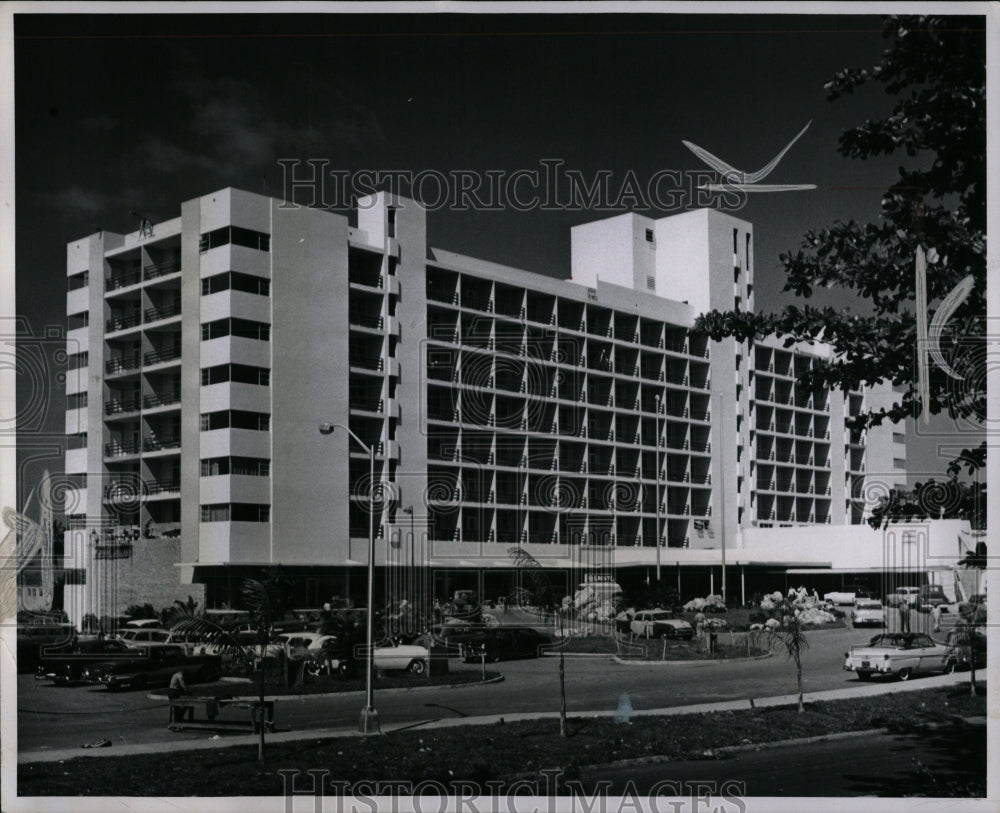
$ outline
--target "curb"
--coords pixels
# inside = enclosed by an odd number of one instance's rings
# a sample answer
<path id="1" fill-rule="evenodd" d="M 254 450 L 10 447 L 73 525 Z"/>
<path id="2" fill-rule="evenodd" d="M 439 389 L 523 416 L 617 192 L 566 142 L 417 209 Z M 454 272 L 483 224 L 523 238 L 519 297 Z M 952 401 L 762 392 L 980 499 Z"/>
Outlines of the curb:
<path id="1" fill-rule="evenodd" d="M 434 689 L 449 689 L 479 686 L 503 682 L 505 678 L 504 674 L 499 674 L 494 677 L 473 682 L 402 687 L 376 688 L 379 693 L 394 692 L 405 692 L 424 691 Z M 365 689 L 347 691 L 290 695 L 274 695 L 275 699 L 279 701 L 296 700 L 307 700 L 313 698 L 324 698 L 365 694 Z M 147 699 L 164 701 L 170 699 L 164 694 L 151 693 L 146 695 Z"/>
<path id="2" fill-rule="evenodd" d="M 713 659 L 667 660 L 655 661 L 651 660 L 623 659 L 617 655 L 611 656 L 615 662 L 623 665 L 634 666 L 652 666 L 656 667 L 671 666 L 702 666 L 710 664 L 740 663 L 772 658 L 774 654 L 769 652 L 759 655 L 735 658 Z"/>

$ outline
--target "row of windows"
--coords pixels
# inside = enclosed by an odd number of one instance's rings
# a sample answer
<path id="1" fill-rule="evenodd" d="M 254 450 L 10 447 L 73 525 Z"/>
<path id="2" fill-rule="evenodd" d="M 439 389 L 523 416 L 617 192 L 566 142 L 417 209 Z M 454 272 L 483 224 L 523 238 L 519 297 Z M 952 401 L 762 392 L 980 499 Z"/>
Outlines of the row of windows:
<path id="1" fill-rule="evenodd" d="M 234 318 L 225 318 L 201 324 L 201 337 L 203 341 L 228 336 L 233 336 L 268 341 L 270 337 L 270 324 L 253 320 Z"/>
<path id="2" fill-rule="evenodd" d="M 201 476 L 237 475 L 242 476 L 270 476 L 270 460 L 264 458 L 242 457 L 234 457 L 220 457 L 201 459 Z"/>
<path id="3" fill-rule="evenodd" d="M 269 385 L 270 370 L 252 365 L 234 364 L 223 364 L 201 369 L 201 382 L 203 386 L 231 381 L 241 383 Z"/>
<path id="4" fill-rule="evenodd" d="M 227 226 L 200 235 L 199 248 L 200 252 L 205 252 L 213 248 L 229 244 L 233 244 L 263 251 L 270 251 L 270 238 L 268 234 L 236 226 Z"/>
<path id="5" fill-rule="evenodd" d="M 270 293 L 270 280 L 241 272 L 228 271 L 202 279 L 201 284 L 202 295 L 209 295 L 230 289 L 268 297 Z"/>
<path id="6" fill-rule="evenodd" d="M 252 503 L 221 503 L 217 504 L 201 505 L 200 510 L 200 522 L 269 522 L 270 514 L 270 506 Z"/>
<path id="7" fill-rule="evenodd" d="M 200 431 L 209 431 L 226 428 L 245 429 L 260 431 L 269 431 L 270 415 L 265 413 L 237 410 L 224 410 L 200 414 Z"/>

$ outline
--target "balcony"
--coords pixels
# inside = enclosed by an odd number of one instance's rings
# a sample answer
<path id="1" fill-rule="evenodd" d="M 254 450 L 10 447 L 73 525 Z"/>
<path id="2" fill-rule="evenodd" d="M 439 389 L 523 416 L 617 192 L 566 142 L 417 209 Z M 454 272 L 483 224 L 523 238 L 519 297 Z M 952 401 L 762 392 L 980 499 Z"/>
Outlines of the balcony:
<path id="1" fill-rule="evenodd" d="M 180 448 L 181 442 L 179 438 L 161 438 L 147 437 L 143 439 L 142 446 L 143 451 L 148 452 L 155 452 Z"/>
<path id="2" fill-rule="evenodd" d="M 141 324 L 142 320 L 142 312 L 137 309 L 131 312 L 122 314 L 118 316 L 114 316 L 106 321 L 106 332 L 113 332 L 127 329 L 135 327 Z"/>
<path id="3" fill-rule="evenodd" d="M 145 490 L 148 495 L 152 496 L 170 493 L 175 493 L 180 491 L 180 484 L 179 480 L 145 480 L 143 484 Z"/>
<path id="4" fill-rule="evenodd" d="M 174 258 L 157 263 L 144 266 L 145 276 L 147 280 L 165 276 L 177 272 L 181 270 L 180 258 Z"/>
<path id="5" fill-rule="evenodd" d="M 140 357 L 138 351 L 131 355 L 125 355 L 105 361 L 105 373 L 108 375 L 136 370 L 140 367 Z"/>
<path id="6" fill-rule="evenodd" d="M 117 400 L 106 401 L 104 405 L 106 415 L 115 415 L 139 411 L 140 407 L 140 403 L 139 398 L 125 401 Z"/>
<path id="7" fill-rule="evenodd" d="M 140 450 L 140 445 L 134 442 L 112 441 L 104 445 L 104 455 L 107 457 L 114 457 L 139 454 Z"/>
<path id="8" fill-rule="evenodd" d="M 139 270 L 111 275 L 105 279 L 105 291 L 111 291 L 130 286 L 139 283 L 142 278 Z"/>
<path id="9" fill-rule="evenodd" d="M 179 348 L 172 348 L 162 350 L 152 351 L 145 353 L 143 358 L 145 365 L 152 365 L 174 360 L 180 358 L 181 353 Z"/>
<path id="10" fill-rule="evenodd" d="M 144 311 L 144 322 L 149 323 L 165 319 L 181 314 L 181 304 L 179 299 L 165 304 L 159 307 L 149 308 Z"/>
<path id="11" fill-rule="evenodd" d="M 175 404 L 180 402 L 180 393 L 179 392 L 168 392 L 143 396 L 143 408 L 148 409 Z"/>

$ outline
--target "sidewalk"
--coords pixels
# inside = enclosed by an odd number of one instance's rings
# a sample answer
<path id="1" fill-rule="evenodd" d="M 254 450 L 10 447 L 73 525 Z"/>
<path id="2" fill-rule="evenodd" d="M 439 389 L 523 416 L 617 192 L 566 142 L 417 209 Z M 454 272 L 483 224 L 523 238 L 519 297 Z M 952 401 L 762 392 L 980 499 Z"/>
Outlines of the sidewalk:
<path id="1" fill-rule="evenodd" d="M 245 734 L 195 740 L 167 740 L 160 742 L 91 749 L 72 748 L 18 753 L 18 764 L 48 762 L 93 757 L 118 757 L 139 754 L 174 753 L 180 750 L 200 750 L 253 745 L 259 742 L 259 734 Z M 833 700 L 921 690 L 968 682 L 968 676 L 964 673 L 923 678 L 917 681 L 876 683 L 804 694 L 805 702 Z M 633 710 L 632 716 L 670 716 L 728 710 L 741 710 L 797 703 L 797 693 L 775 696 L 662 708 Z M 390 734 L 394 731 L 416 728 L 428 729 L 470 725 L 491 725 L 502 719 L 507 722 L 558 718 L 558 711 L 484 715 L 485 716 L 410 722 L 394 725 L 383 725 L 382 734 Z M 361 736 L 355 727 L 331 729 L 309 729 L 268 733 L 267 742 L 278 743 L 327 738 Z M 574 711 L 569 713 L 570 718 L 613 717 L 616 709 L 593 711 Z"/>

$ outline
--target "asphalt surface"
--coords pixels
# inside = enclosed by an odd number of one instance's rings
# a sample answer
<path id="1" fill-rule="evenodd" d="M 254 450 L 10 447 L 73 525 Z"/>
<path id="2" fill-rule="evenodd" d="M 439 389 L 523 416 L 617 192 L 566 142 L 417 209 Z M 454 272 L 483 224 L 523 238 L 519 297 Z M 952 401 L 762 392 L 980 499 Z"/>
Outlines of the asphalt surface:
<path id="1" fill-rule="evenodd" d="M 613 712 L 623 691 L 628 693 L 635 712 L 791 694 L 796 691 L 794 667 L 782 654 L 761 660 L 653 665 L 619 664 L 604 658 L 567 658 L 566 679 L 569 712 Z M 56 687 L 23 674 L 18 680 L 18 749 L 21 760 L 56 749 L 79 749 L 82 744 L 107 739 L 113 743 L 107 751 L 135 744 L 205 742 L 214 734 L 203 731 L 170 732 L 167 728 L 167 703 L 140 692 L 109 693 L 102 687 Z M 491 685 L 376 691 L 375 700 L 383 730 L 463 720 L 472 716 L 539 715 L 558 709 L 559 694 L 557 657 L 502 662 L 492 668 L 503 672 L 505 681 Z M 850 644 L 866 642 L 872 631 L 824 630 L 810 634 L 811 645 L 803 659 L 806 692 L 852 688 L 864 693 L 873 689 L 842 669 L 844 651 Z M 355 730 L 364 694 L 346 694 L 278 700 L 276 716 L 279 732 Z M 914 677 L 906 686 L 936 683 L 939 678 Z"/>

